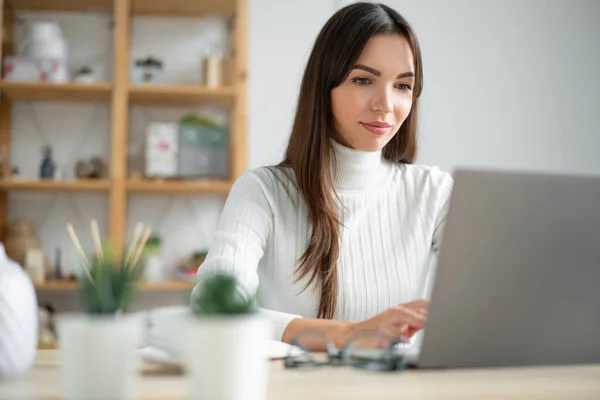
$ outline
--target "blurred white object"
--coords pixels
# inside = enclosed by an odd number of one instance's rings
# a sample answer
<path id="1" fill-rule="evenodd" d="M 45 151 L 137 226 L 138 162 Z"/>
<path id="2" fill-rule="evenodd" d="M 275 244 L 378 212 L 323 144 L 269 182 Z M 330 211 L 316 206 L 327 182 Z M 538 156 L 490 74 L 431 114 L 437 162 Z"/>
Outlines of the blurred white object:
<path id="1" fill-rule="evenodd" d="M 140 318 L 128 316 L 109 316 L 104 317 L 84 315 L 57 316 L 57 334 L 61 352 L 61 375 L 66 398 L 75 400 L 91 398 L 106 399 L 130 399 L 134 397 L 133 392 L 137 375 L 138 359 L 136 352 L 141 331 Z"/>
<path id="2" fill-rule="evenodd" d="M 163 261 L 161 256 L 157 255 L 153 255 L 146 258 L 144 268 L 144 280 L 148 282 L 159 282 L 163 280 Z"/>
<path id="3" fill-rule="evenodd" d="M 156 122 L 148 124 L 146 135 L 145 175 L 148 177 L 176 177 L 178 174 L 178 125 L 174 123 L 161 123 Z"/>
<path id="4" fill-rule="evenodd" d="M 53 74 L 49 75 L 48 82 L 55 83 L 66 83 L 70 81 L 70 73 L 68 65 L 64 60 L 63 62 L 59 61 L 56 69 Z"/>
<path id="5" fill-rule="evenodd" d="M 38 341 L 38 316 L 37 297 L 32 282 L 20 266 L 6 256 L 4 245 L 0 242 L 0 381 L 15 378 L 26 372 L 31 366 L 35 358 Z"/>
<path id="6" fill-rule="evenodd" d="M 6 70 L 5 75 L 5 80 L 18 80 L 40 82 L 65 83 L 70 81 L 68 44 L 64 38 L 60 27 L 56 22 L 40 21 L 31 21 L 27 23 L 24 38 L 18 45 L 18 57 L 8 57 L 4 65 Z"/>
<path id="7" fill-rule="evenodd" d="M 183 342 L 183 330 L 187 319 L 194 318 L 191 314 L 191 310 L 189 306 L 171 306 L 169 307 L 158 307 L 148 312 L 148 332 L 145 336 L 146 340 L 138 351 L 138 355 L 145 361 L 152 362 L 179 365 L 183 364 L 182 354 L 186 348 Z M 288 354 L 295 355 L 300 355 L 302 352 L 299 348 L 277 340 L 269 340 L 266 352 L 263 356 L 265 360 L 280 359 L 285 358 Z M 253 343 L 249 342 L 245 345 L 253 345 Z"/>
<path id="8" fill-rule="evenodd" d="M 185 350 L 182 355 L 184 365 L 190 378 L 191 388 L 191 398 L 198 400 L 220 399 L 235 400 L 266 400 L 269 368 L 268 354 L 270 331 L 268 321 L 259 314 L 238 316 L 203 316 L 196 318 L 188 318 L 184 320 L 183 343 Z"/>
<path id="9" fill-rule="evenodd" d="M 61 39 L 63 38 L 62 31 L 58 23 L 50 21 L 29 21 L 27 27 L 27 36 L 34 42 L 41 42 L 45 40 Z"/>
<path id="10" fill-rule="evenodd" d="M 68 60 L 68 45 L 63 36 L 61 28 L 56 22 L 42 21 L 30 21 L 27 26 L 27 31 L 24 41 L 20 44 L 21 49 L 20 53 L 30 58 L 39 59 L 47 59 Z"/>
<path id="11" fill-rule="evenodd" d="M 68 46 L 65 40 L 61 38 L 56 38 L 49 40 L 43 40 L 32 42 L 26 47 L 27 51 L 24 55 L 31 58 L 40 59 L 45 59 L 68 60 Z"/>
<path id="12" fill-rule="evenodd" d="M 181 357 L 182 343 L 182 326 L 184 319 L 189 317 L 191 312 L 189 306 L 172 306 L 168 307 L 159 307 L 149 312 L 149 332 L 146 345 L 152 347 L 159 349 L 168 354 L 177 361 Z"/>
<path id="13" fill-rule="evenodd" d="M 10 56 L 5 58 L 4 65 L 5 75 L 3 80 L 13 81 L 48 82 L 57 83 L 69 82 L 69 69 L 66 61 L 54 59 L 36 59 L 19 56 Z"/>

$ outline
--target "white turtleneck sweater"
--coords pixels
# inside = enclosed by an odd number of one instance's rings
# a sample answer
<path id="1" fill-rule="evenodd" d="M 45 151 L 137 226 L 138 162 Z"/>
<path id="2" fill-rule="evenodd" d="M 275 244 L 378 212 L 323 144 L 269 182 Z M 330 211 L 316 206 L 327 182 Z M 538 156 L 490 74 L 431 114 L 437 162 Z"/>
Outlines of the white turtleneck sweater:
<path id="1" fill-rule="evenodd" d="M 345 207 L 339 215 L 342 222 L 340 255 L 338 260 L 339 292 L 336 319 L 359 321 L 370 318 L 390 307 L 428 296 L 430 282 L 435 264 L 453 182 L 451 176 L 434 167 L 390 163 L 382 158 L 381 152 L 361 152 L 332 142 L 334 147 L 334 179 L 337 192 Z M 198 283 L 209 273 L 222 272 L 234 274 L 252 292 L 260 286 L 259 297 L 264 312 L 272 323 L 273 338 L 280 340 L 288 322 L 297 317 L 316 317 L 320 293 L 314 286 L 302 292 L 306 280 L 295 281 L 297 262 L 306 249 L 310 234 L 306 207 L 295 187 L 294 174 L 290 168 L 261 167 L 244 173 L 234 184 L 224 207 L 212 247 L 198 272 Z"/>

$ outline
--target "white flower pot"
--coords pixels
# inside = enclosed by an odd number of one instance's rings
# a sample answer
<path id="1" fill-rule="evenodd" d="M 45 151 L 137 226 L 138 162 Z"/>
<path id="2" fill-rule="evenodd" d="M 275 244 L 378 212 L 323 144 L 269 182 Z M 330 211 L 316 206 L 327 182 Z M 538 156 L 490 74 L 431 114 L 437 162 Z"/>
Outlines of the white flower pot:
<path id="1" fill-rule="evenodd" d="M 191 398 L 198 400 L 266 400 L 269 368 L 268 348 L 270 333 L 268 322 L 259 315 L 225 317 L 211 316 L 189 317 L 184 324 L 184 340 L 186 351 L 182 354 L 191 387 Z"/>
<path id="2" fill-rule="evenodd" d="M 85 315 L 74 315 L 58 317 L 58 334 L 61 358 L 61 371 L 63 387 L 66 399 L 131 399 L 137 374 L 138 362 L 136 351 L 141 332 L 141 321 L 138 317 L 122 316 L 100 317 Z"/>
<path id="3" fill-rule="evenodd" d="M 98 78 L 96 74 L 94 73 L 90 73 L 88 74 L 82 74 L 76 75 L 75 79 L 74 77 L 74 82 L 78 83 L 87 84 L 92 84 L 97 82 Z"/>

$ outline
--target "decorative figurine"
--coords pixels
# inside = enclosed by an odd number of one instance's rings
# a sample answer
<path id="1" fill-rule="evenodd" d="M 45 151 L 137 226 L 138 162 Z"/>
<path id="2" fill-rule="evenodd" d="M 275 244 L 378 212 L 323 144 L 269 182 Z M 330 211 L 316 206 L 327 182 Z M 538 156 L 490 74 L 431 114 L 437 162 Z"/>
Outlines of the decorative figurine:
<path id="1" fill-rule="evenodd" d="M 98 157 L 93 157 L 86 160 L 80 160 L 76 163 L 75 174 L 77 178 L 82 179 L 102 179 L 106 177 L 107 171 L 107 167 L 106 163 L 102 158 Z"/>
<path id="2" fill-rule="evenodd" d="M 55 174 L 56 166 L 55 162 L 52 158 L 52 150 L 51 146 L 44 146 L 43 151 L 43 157 L 42 162 L 40 168 L 40 179 L 53 179 Z"/>

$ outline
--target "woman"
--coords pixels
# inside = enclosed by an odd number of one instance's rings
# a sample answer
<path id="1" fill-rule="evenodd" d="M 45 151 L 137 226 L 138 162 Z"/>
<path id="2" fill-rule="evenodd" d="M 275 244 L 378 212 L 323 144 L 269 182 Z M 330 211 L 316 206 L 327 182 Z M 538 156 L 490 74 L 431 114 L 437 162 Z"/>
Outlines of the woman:
<path id="1" fill-rule="evenodd" d="M 8 258 L 5 252 L 4 244 L 0 243 L 0 381 L 15 378 L 27 372 L 35 359 L 38 337 L 38 316 L 37 299 L 33 285 L 30 279 L 20 266 Z"/>
<path id="2" fill-rule="evenodd" d="M 289 342 L 305 330 L 320 330 L 339 347 L 358 330 L 378 330 L 395 338 L 404 335 L 411 336 L 423 327 L 427 311 L 426 288 L 440 243 L 452 182 L 451 176 L 434 168 L 412 165 L 417 150 L 416 135 L 418 99 L 422 89 L 422 65 L 418 42 L 409 24 L 393 9 L 381 4 L 355 3 L 340 10 L 327 22 L 316 40 L 303 77 L 295 119 L 284 161 L 277 166 L 246 171 L 234 185 L 224 208 L 213 246 L 198 273 L 199 281 L 213 272 L 233 273 L 250 290 L 257 289 L 260 281 L 261 305 L 273 324 L 274 338 Z M 306 345 L 318 348 L 322 345 L 315 341 Z"/>

